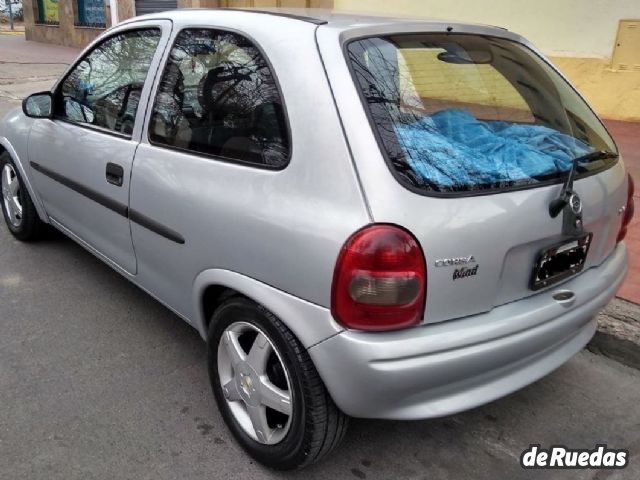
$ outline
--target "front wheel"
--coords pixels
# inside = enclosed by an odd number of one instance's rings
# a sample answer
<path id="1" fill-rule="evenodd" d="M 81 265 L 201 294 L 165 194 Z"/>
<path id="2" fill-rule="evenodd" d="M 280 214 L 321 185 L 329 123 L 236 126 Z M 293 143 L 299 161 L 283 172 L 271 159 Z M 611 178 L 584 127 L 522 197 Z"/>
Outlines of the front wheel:
<path id="1" fill-rule="evenodd" d="M 0 174 L 2 194 L 2 210 L 5 221 L 11 233 L 20 240 L 25 241 L 34 240 L 40 237 L 44 227 L 44 223 L 40 219 L 34 205 L 14 163 L 8 153 L 5 152 L 0 155 Z"/>
<path id="2" fill-rule="evenodd" d="M 347 425 L 347 418 L 332 401 L 307 352 L 284 324 L 264 308 L 243 297 L 231 297 L 218 308 L 211 321 L 208 342 L 208 359 L 210 379 L 218 406 L 227 425 L 237 440 L 251 456 L 264 465 L 281 470 L 299 468 L 315 462 L 335 448 L 343 438 Z"/>

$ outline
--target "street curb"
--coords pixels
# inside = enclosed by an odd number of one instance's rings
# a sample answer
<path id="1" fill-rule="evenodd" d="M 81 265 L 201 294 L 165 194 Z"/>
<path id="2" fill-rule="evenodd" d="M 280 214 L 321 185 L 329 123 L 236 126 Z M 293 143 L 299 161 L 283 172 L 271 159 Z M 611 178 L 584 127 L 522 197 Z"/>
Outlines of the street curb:
<path id="1" fill-rule="evenodd" d="M 588 350 L 594 353 L 606 356 L 627 366 L 640 370 L 640 345 L 625 339 L 620 338 L 610 334 L 598 331 L 587 346 Z"/>
<path id="2" fill-rule="evenodd" d="M 598 317 L 598 330 L 587 346 L 588 350 L 594 353 L 603 355 L 630 367 L 640 370 L 640 305 L 616 297 Z"/>

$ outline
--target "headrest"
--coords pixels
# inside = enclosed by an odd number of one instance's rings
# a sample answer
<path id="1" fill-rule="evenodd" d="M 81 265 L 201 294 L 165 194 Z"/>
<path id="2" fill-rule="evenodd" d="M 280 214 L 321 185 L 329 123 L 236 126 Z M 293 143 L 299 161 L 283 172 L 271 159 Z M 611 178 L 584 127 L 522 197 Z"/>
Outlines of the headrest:
<path id="1" fill-rule="evenodd" d="M 215 85 L 228 80 L 222 76 L 225 70 L 224 66 L 219 66 L 212 69 L 200 80 L 198 88 L 198 100 L 202 108 L 205 112 L 209 112 L 212 107 L 213 109 L 214 93 Z"/>
<path id="2" fill-rule="evenodd" d="M 184 97 L 184 76 L 179 67 L 176 63 L 170 63 L 167 68 L 165 75 L 163 77 L 160 87 L 160 91 L 163 92 L 173 94 L 178 99 L 182 100 Z"/>

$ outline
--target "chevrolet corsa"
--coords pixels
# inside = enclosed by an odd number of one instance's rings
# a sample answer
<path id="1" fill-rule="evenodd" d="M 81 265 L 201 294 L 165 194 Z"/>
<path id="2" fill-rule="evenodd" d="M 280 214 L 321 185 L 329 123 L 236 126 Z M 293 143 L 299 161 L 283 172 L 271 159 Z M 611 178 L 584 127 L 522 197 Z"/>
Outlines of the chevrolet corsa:
<path id="1" fill-rule="evenodd" d="M 633 213 L 633 184 L 605 127 L 567 80 L 525 39 L 502 28 L 438 21 L 342 15 L 315 11 L 182 10 L 134 18 L 107 31 L 87 48 L 50 91 L 32 94 L 0 124 L 2 208 L 8 229 L 20 240 L 35 240 L 47 224 L 62 231 L 194 326 L 207 341 L 210 381 L 221 415 L 238 442 L 259 462 L 282 470 L 308 465 L 333 450 L 343 438 L 350 416 L 385 419 L 423 419 L 453 414 L 502 397 L 548 374 L 582 349 L 596 331 L 596 313 L 612 299 L 626 272 L 627 252 L 623 239 Z"/>

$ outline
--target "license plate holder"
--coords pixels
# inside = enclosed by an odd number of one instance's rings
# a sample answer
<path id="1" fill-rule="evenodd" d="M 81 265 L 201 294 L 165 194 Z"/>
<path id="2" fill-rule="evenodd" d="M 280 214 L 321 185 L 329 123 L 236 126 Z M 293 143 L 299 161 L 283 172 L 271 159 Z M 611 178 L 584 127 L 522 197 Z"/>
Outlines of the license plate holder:
<path id="1" fill-rule="evenodd" d="M 577 274 L 583 269 L 592 239 L 592 232 L 584 235 L 564 241 L 542 250 L 538 255 L 533 271 L 530 283 L 530 288 L 535 291 L 549 286 L 571 277 Z"/>

